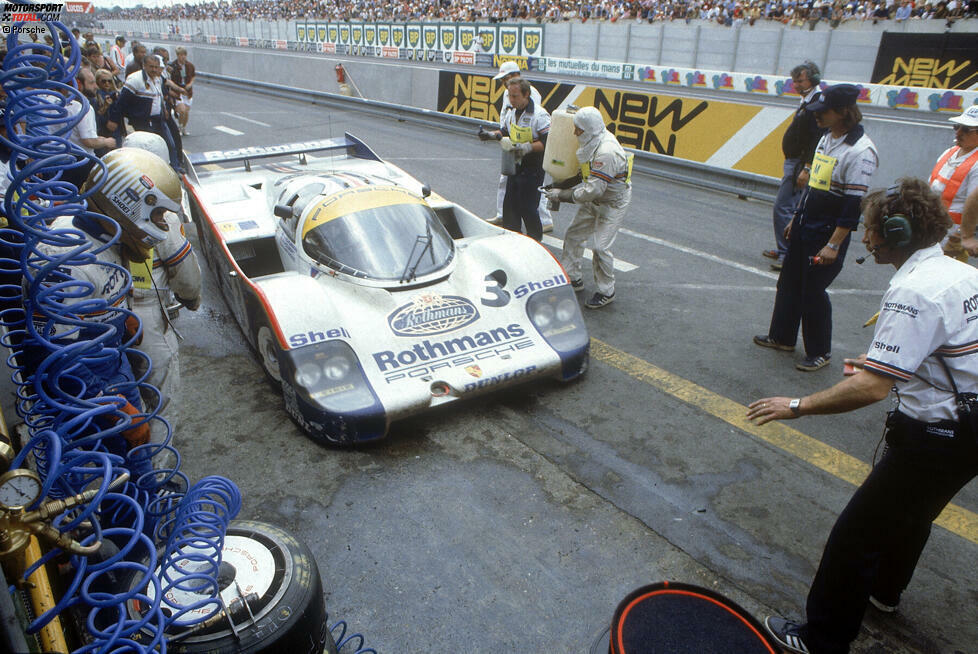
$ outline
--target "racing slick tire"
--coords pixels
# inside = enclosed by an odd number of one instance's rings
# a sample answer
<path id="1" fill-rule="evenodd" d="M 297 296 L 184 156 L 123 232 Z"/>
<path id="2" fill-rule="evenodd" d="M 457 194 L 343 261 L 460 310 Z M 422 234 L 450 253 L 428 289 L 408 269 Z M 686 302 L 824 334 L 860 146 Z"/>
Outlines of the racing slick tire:
<path id="1" fill-rule="evenodd" d="M 258 600 L 249 603 L 255 619 L 237 614 L 237 639 L 224 618 L 202 634 L 168 641 L 166 651 L 177 654 L 336 654 L 336 644 L 328 628 L 322 584 L 317 564 L 308 546 L 276 526 L 255 521 L 237 520 L 229 524 L 225 544 L 226 559 L 232 562 L 226 579 L 224 564 L 220 576 L 222 588 L 235 582 L 244 588 L 252 586 L 260 590 Z M 246 564 L 234 566 L 235 561 Z"/>
<path id="2" fill-rule="evenodd" d="M 255 347 L 264 372 L 266 376 L 275 388 L 280 389 L 282 382 L 280 363 L 283 353 L 276 340 L 274 333 L 266 322 L 262 321 L 258 325 L 255 341 Z"/>

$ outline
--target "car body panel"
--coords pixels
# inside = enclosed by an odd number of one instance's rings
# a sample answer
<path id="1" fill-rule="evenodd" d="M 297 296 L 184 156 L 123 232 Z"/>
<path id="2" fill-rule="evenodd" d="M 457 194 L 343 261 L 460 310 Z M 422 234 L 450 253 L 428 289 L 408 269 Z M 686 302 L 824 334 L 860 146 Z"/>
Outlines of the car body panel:
<path id="1" fill-rule="evenodd" d="M 377 156 L 353 136 L 264 149 L 252 148 L 244 159 L 209 152 L 188 158 L 185 185 L 204 256 L 248 341 L 260 351 L 259 332 L 273 334 L 286 408 L 299 425 L 312 436 L 334 442 L 354 442 L 384 436 L 391 422 L 461 398 L 478 395 L 543 376 L 571 380 L 587 370 L 589 340 L 577 301 L 562 269 L 546 248 L 526 237 L 494 226 L 427 189 L 420 182 Z M 272 155 L 293 157 L 293 162 L 262 163 Z M 240 161 L 244 164 L 222 169 L 213 164 Z M 327 223 L 329 232 L 312 233 Z M 333 156 L 314 157 L 325 149 Z"/>

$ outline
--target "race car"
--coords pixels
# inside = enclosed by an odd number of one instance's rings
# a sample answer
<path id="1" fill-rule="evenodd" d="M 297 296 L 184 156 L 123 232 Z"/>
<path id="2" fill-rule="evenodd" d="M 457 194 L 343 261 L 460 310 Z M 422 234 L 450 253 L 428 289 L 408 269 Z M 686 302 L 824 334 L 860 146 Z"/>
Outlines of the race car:
<path id="1" fill-rule="evenodd" d="M 184 181 L 202 252 L 245 336 L 256 351 L 266 374 L 282 391 L 286 411 L 313 439 L 348 444 L 384 437 L 393 421 L 451 402 L 543 377 L 571 381 L 586 372 L 590 339 L 575 295 L 561 266 L 542 245 L 522 235 L 496 227 L 435 193 L 399 168 L 383 160 L 358 138 L 347 133 L 343 138 L 186 155 Z"/>

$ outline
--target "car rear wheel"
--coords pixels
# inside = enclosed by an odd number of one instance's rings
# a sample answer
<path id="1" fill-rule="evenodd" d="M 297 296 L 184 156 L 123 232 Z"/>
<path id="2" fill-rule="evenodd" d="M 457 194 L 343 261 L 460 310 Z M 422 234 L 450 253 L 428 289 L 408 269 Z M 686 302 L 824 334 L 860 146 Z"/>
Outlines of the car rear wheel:
<path id="1" fill-rule="evenodd" d="M 280 364 L 280 360 L 283 353 L 278 344 L 274 333 L 267 324 L 262 323 L 259 327 L 256 339 L 256 349 L 258 353 L 261 364 L 266 375 L 273 384 L 277 387 L 281 386 L 282 380 Z"/>

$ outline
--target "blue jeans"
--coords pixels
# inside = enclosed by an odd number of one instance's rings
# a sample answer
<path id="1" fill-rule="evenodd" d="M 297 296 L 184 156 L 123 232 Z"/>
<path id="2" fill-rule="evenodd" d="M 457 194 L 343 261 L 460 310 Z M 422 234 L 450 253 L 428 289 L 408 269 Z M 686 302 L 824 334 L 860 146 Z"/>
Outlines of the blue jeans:
<path id="1" fill-rule="evenodd" d="M 799 159 L 785 159 L 783 167 L 783 174 L 781 184 L 773 206 L 773 223 L 779 260 L 783 261 L 788 249 L 788 244 L 784 237 L 784 230 L 791 221 L 802 191 L 795 187 L 795 171 L 799 163 Z"/>

